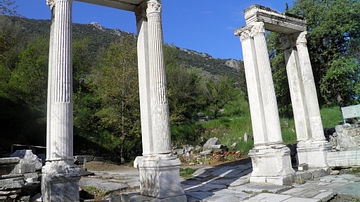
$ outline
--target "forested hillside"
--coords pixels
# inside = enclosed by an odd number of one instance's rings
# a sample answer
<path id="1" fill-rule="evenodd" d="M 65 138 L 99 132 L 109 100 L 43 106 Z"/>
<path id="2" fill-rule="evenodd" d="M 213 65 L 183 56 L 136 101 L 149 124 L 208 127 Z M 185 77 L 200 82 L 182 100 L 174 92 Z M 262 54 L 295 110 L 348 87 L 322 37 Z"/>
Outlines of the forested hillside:
<path id="1" fill-rule="evenodd" d="M 74 125 L 75 151 L 86 150 L 90 149 L 99 152 L 110 154 L 127 158 L 141 154 L 140 118 L 137 74 L 136 35 L 116 29 L 107 29 L 96 23 L 89 24 L 73 24 L 73 66 L 74 88 Z M 45 145 L 46 100 L 47 88 L 47 76 L 50 20 L 36 20 L 14 17 L 7 17 L 1 16 L 0 25 L 3 32 L 3 42 L 0 89 L 1 103 L 1 113 L 0 118 L 2 129 L 1 143 L 5 153 L 13 143 L 40 145 Z M 172 125 L 179 125 L 188 123 L 195 120 L 198 112 L 211 112 L 212 116 L 216 117 L 225 104 L 234 99 L 241 92 L 240 87 L 245 85 L 242 62 L 234 60 L 216 59 L 209 55 L 176 47 L 175 45 L 165 45 L 165 57 L 168 80 L 168 93 Z M 195 135 L 195 129 L 189 132 Z"/>
<path id="2" fill-rule="evenodd" d="M 88 152 L 109 157 L 130 159 L 137 155 L 141 155 L 141 144 L 139 98 L 137 74 L 136 38 L 134 34 L 104 28 L 95 22 L 87 25 L 73 24 L 74 124 L 75 153 Z M 168 43 L 165 47 L 165 57 L 171 125 L 171 133 L 174 146 L 186 144 L 199 144 L 206 139 L 216 135 L 226 146 L 237 145 L 234 149 L 246 153 L 252 146 L 252 142 L 240 141 L 245 133 L 251 136 L 252 132 L 246 88 L 243 63 L 232 59 L 216 59 L 205 53 L 201 53 Z M 9 152 L 10 145 L 15 143 L 45 145 L 47 76 L 50 21 L 36 20 L 5 16 L 5 14 L 14 15 L 10 10 L 4 10 L 0 20 L 0 153 Z M 307 44 L 312 65 L 320 105 L 322 109 L 322 119 L 325 127 L 335 127 L 339 118 L 339 106 L 359 104 L 360 90 L 360 14 L 360 2 L 356 0 L 329 1 L 311 0 L 296 0 L 291 8 L 286 11 L 290 14 L 304 17 L 308 24 Z M 297 143 L 292 116 L 292 109 L 285 63 L 280 34 L 266 32 L 266 36 L 280 116 L 282 125 L 284 143 Z"/>

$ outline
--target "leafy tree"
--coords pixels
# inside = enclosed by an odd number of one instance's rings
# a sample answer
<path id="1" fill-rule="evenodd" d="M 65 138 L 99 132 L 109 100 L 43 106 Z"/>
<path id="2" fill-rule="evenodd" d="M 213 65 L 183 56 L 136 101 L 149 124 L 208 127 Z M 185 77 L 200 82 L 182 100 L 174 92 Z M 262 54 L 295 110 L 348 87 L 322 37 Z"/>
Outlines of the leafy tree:
<path id="1" fill-rule="evenodd" d="M 336 99 L 336 103 L 342 106 L 353 104 L 358 104 L 359 100 L 358 99 L 360 95 L 360 86 L 358 85 L 360 82 L 360 66 L 356 63 L 354 58 L 341 57 L 341 58 L 331 61 L 330 68 L 322 79 L 320 87 L 321 92 L 324 98 L 330 102 Z"/>
<path id="2" fill-rule="evenodd" d="M 308 27 L 307 44 L 312 65 L 314 77 L 320 104 L 331 103 L 335 103 L 342 106 L 355 103 L 358 98 L 354 83 L 358 82 L 359 56 L 358 46 L 360 43 L 359 37 L 360 35 L 360 16 L 358 11 L 360 10 L 360 1 L 356 0 L 346 0 L 340 1 L 332 0 L 328 1 L 318 0 L 297 0 L 287 12 L 306 18 Z M 272 33 L 267 36 L 275 86 L 280 112 L 286 115 L 291 114 L 291 105 L 286 76 L 285 65 L 283 57 L 283 53 L 280 41 L 281 34 Z"/>
<path id="3" fill-rule="evenodd" d="M 187 120 L 191 119 L 191 116 L 198 105 L 197 98 L 199 94 L 199 79 L 195 72 L 191 71 L 191 69 L 186 68 L 179 62 L 178 55 L 178 49 L 173 46 L 165 46 L 165 58 L 167 79 L 168 91 L 169 106 L 170 112 L 170 120 L 172 124 L 179 124 Z"/>
<path id="4" fill-rule="evenodd" d="M 311 58 L 315 80 L 318 88 L 322 85 L 322 90 L 317 92 L 329 92 L 333 90 L 331 85 L 322 84 L 321 82 L 326 81 L 331 77 L 333 82 L 341 83 L 341 80 L 333 80 L 336 78 L 343 78 L 342 74 L 345 72 L 356 72 L 359 65 L 359 61 L 356 57 L 357 51 L 351 51 L 352 44 L 359 44 L 360 30 L 360 17 L 359 13 L 360 7 L 360 1 L 356 0 L 344 0 L 340 1 L 334 0 L 327 1 L 319 0 L 297 0 L 291 10 L 291 12 L 306 18 L 309 32 L 308 38 L 308 46 Z M 352 96 L 353 92 L 349 94 L 341 94 L 342 98 L 339 98 L 340 94 L 338 92 L 336 97 L 330 97 L 322 94 L 322 104 L 325 101 L 339 104 L 340 105 L 348 105 L 353 101 L 354 97 Z M 339 65 L 339 61 L 344 61 L 344 57 L 353 63 L 347 62 L 340 66 Z M 355 74 L 347 77 L 352 77 L 356 82 L 359 75 Z M 345 68 L 345 71 L 334 71 L 335 66 L 338 68 Z M 348 85 L 341 86 L 344 92 L 348 91 Z M 338 72 L 341 75 L 335 76 Z"/>
<path id="5" fill-rule="evenodd" d="M 0 0 L 0 14 L 3 15 L 16 15 L 17 13 L 16 11 L 17 7 L 16 2 L 13 0 Z"/>
<path id="6" fill-rule="evenodd" d="M 209 107 L 211 111 L 213 111 L 215 120 L 218 116 L 218 112 L 230 101 L 234 100 L 237 94 L 241 93 L 240 92 L 235 86 L 234 79 L 231 78 L 226 76 L 222 76 L 218 78 L 208 79 L 204 81 L 203 82 L 201 86 L 202 88 L 202 95 L 205 101 Z"/>
<path id="7" fill-rule="evenodd" d="M 45 38 L 40 37 L 35 39 L 35 41 L 30 42 L 23 51 L 22 50 L 19 56 L 19 60 L 15 68 L 11 73 L 7 88 L 7 92 L 12 99 L 21 101 L 26 103 L 29 107 L 39 111 L 45 111 L 46 98 L 47 92 L 47 78 L 48 58 L 49 40 Z"/>
<path id="8" fill-rule="evenodd" d="M 126 158 L 137 154 L 141 153 L 140 122 L 140 116 L 137 71 L 137 61 L 135 39 L 130 37 L 124 37 L 121 43 L 112 44 L 106 51 L 102 62 L 94 72 L 93 85 L 95 93 L 101 99 L 101 106 L 100 110 L 96 112 L 96 116 L 100 119 L 100 123 L 105 131 L 100 134 L 99 141 L 103 141 L 102 144 L 111 149 L 122 157 Z"/>

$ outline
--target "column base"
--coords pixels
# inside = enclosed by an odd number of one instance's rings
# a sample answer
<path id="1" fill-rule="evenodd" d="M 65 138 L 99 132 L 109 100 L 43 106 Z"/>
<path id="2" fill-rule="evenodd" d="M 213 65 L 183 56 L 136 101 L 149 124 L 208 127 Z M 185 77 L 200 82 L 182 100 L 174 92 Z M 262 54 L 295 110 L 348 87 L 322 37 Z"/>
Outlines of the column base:
<path id="1" fill-rule="evenodd" d="M 259 146 L 254 148 L 250 150 L 249 155 L 252 160 L 253 171 L 250 178 L 250 182 L 257 183 L 268 183 L 278 185 L 291 185 L 295 180 L 295 172 L 292 168 L 291 164 L 290 151 L 284 144 L 278 144 L 280 145 L 264 146 Z"/>
<path id="2" fill-rule="evenodd" d="M 53 161 L 51 162 L 46 162 L 45 166 L 42 169 L 41 189 L 43 201 L 49 202 L 66 201 L 79 201 L 79 187 L 78 183 L 81 177 L 81 173 L 80 168 L 76 167 L 72 162 L 60 161 Z"/>
<path id="3" fill-rule="evenodd" d="M 140 195 L 147 196 L 156 198 L 160 201 L 171 201 L 175 199 L 180 202 L 182 201 L 186 202 L 186 197 L 180 183 L 180 169 L 181 163 L 179 159 L 173 156 L 163 156 L 165 157 L 157 156 L 150 156 L 152 157 L 137 158 L 140 178 Z"/>
<path id="4" fill-rule="evenodd" d="M 323 168 L 328 167 L 327 160 L 327 153 L 331 151 L 331 147 L 332 147 L 331 143 L 324 141 L 317 142 L 313 141 L 299 141 L 297 145 L 297 149 L 299 164 L 307 164 L 309 168 Z"/>

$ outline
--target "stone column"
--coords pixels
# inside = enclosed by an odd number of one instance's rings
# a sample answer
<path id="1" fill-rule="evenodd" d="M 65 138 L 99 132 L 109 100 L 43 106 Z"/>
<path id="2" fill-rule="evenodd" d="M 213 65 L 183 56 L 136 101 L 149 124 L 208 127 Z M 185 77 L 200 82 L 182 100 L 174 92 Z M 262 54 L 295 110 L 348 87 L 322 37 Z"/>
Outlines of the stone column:
<path id="1" fill-rule="evenodd" d="M 308 164 L 309 167 L 328 167 L 326 158 L 327 152 L 331 151 L 331 144 L 326 141 L 324 134 L 320 112 L 312 69 L 309 55 L 307 47 L 307 43 L 306 36 L 307 32 L 305 31 L 300 33 L 296 41 L 296 45 L 298 53 L 300 70 L 303 83 L 304 92 L 307 109 L 310 128 L 310 132 L 311 132 L 309 141 L 299 141 L 297 145 L 299 164 Z"/>
<path id="2" fill-rule="evenodd" d="M 289 185 L 293 183 L 294 179 L 294 171 L 291 166 L 290 153 L 289 149 L 283 144 L 282 140 L 277 106 L 274 89 L 272 81 L 272 77 L 265 38 L 264 36 L 263 23 L 252 23 L 242 28 L 236 30 L 235 35 L 240 36 L 243 49 L 245 70 L 249 97 L 250 110 L 252 121 L 252 126 L 254 135 L 255 147 L 248 153 L 252 159 L 253 171 L 250 178 L 250 182 L 267 183 L 281 185 Z"/>
<path id="3" fill-rule="evenodd" d="M 307 47 L 307 42 L 306 37 L 307 31 L 300 33 L 297 39 L 296 44 L 298 52 L 299 61 L 301 72 L 306 98 L 306 102 L 308 110 L 312 139 L 318 141 L 324 142 L 325 140 L 324 132 L 323 128 L 318 101 L 316 89 L 309 55 Z"/>
<path id="4" fill-rule="evenodd" d="M 150 97 L 149 69 L 149 65 L 148 38 L 148 29 L 146 13 L 147 3 L 143 2 L 135 11 L 138 37 L 137 38 L 138 67 L 139 89 L 140 104 L 141 118 L 142 142 L 143 150 L 143 156 L 148 156 L 153 154 L 152 131 L 151 123 L 152 124 L 151 118 Z"/>
<path id="5" fill-rule="evenodd" d="M 240 36 L 242 47 L 243 56 L 248 95 L 249 101 L 250 111 L 254 141 L 254 145 L 255 147 L 267 145 L 268 141 L 265 118 L 264 119 L 264 114 L 262 98 L 260 85 L 258 67 L 256 57 L 256 53 L 253 39 L 251 36 L 251 27 L 246 26 L 236 31 L 235 35 Z"/>
<path id="6" fill-rule="evenodd" d="M 79 201 L 78 182 L 81 176 L 80 169 L 73 164 L 73 111 L 72 88 L 72 48 L 71 44 L 72 38 L 72 0 L 48 0 L 47 3 L 50 7 L 52 14 L 52 21 L 50 37 L 49 64 L 48 91 L 47 116 L 47 156 L 46 163 L 42 170 L 42 181 L 41 185 L 43 201 Z"/>
<path id="7" fill-rule="evenodd" d="M 152 129 L 153 133 L 156 137 L 153 139 L 154 149 L 154 153 L 162 155 L 167 155 L 171 154 L 171 142 L 170 127 L 169 112 L 167 96 L 167 88 L 165 66 L 163 47 L 162 22 L 161 15 L 161 5 L 160 1 L 153 0 L 148 2 L 147 14 L 148 20 L 148 36 L 149 58 L 150 80 L 150 95 L 152 119 Z"/>
<path id="8" fill-rule="evenodd" d="M 310 132 L 310 128 L 308 120 L 308 113 L 307 108 L 305 102 L 305 97 L 301 75 L 299 66 L 299 62 L 298 55 L 296 47 L 296 41 L 293 39 L 298 35 L 285 35 L 282 39 L 282 41 L 284 52 L 288 81 L 290 92 L 295 125 L 297 138 L 298 141 L 308 141 L 311 137 Z"/>
<path id="9" fill-rule="evenodd" d="M 278 108 L 276 98 L 272 76 L 270 62 L 268 54 L 266 41 L 264 33 L 265 33 L 264 22 L 254 22 L 250 24 L 253 26 L 251 30 L 254 40 L 254 45 L 256 52 L 256 57 L 258 68 L 261 91 L 263 102 L 264 112 L 266 123 L 266 127 L 268 139 L 268 144 L 282 144 L 283 142 L 281 132 L 280 121 L 278 112 Z"/>
<path id="10" fill-rule="evenodd" d="M 180 160 L 172 154 L 171 141 L 169 112 L 167 94 L 167 90 L 165 66 L 164 58 L 162 25 L 161 12 L 162 6 L 160 0 L 149 0 L 147 3 L 147 9 L 146 11 L 148 20 L 147 25 L 148 37 L 147 35 L 148 47 L 149 89 L 150 96 L 146 99 L 150 99 L 151 121 L 151 136 L 149 144 L 153 151 L 150 151 L 151 155 L 138 159 L 138 166 L 140 177 L 140 194 L 146 196 L 158 198 L 157 201 L 186 201 L 186 197 L 180 183 L 180 177 L 179 172 L 181 164 Z"/>

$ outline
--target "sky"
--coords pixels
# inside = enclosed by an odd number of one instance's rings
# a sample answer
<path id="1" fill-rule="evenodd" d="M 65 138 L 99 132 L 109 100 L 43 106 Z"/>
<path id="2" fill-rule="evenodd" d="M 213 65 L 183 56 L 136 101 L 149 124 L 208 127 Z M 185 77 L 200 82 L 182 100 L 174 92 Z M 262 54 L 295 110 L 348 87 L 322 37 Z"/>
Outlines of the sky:
<path id="1" fill-rule="evenodd" d="M 294 0 L 162 0 L 162 13 L 164 42 L 167 44 L 172 44 L 178 47 L 197 51 L 208 54 L 215 58 L 227 59 L 231 58 L 239 60 L 242 59 L 241 45 L 239 37 L 233 35 L 234 30 L 245 25 L 243 10 L 254 4 L 265 6 L 280 12 L 284 12 L 287 3 L 291 6 Z M 127 32 L 136 33 L 135 14 L 132 12 L 79 2 L 75 0 L 73 4 L 73 23 L 88 24 L 92 22 L 97 22 L 106 28 L 117 28 Z M 17 13 L 24 17 L 32 19 L 50 19 L 50 9 L 46 4 L 46 0 L 15 0 L 18 6 Z"/>

